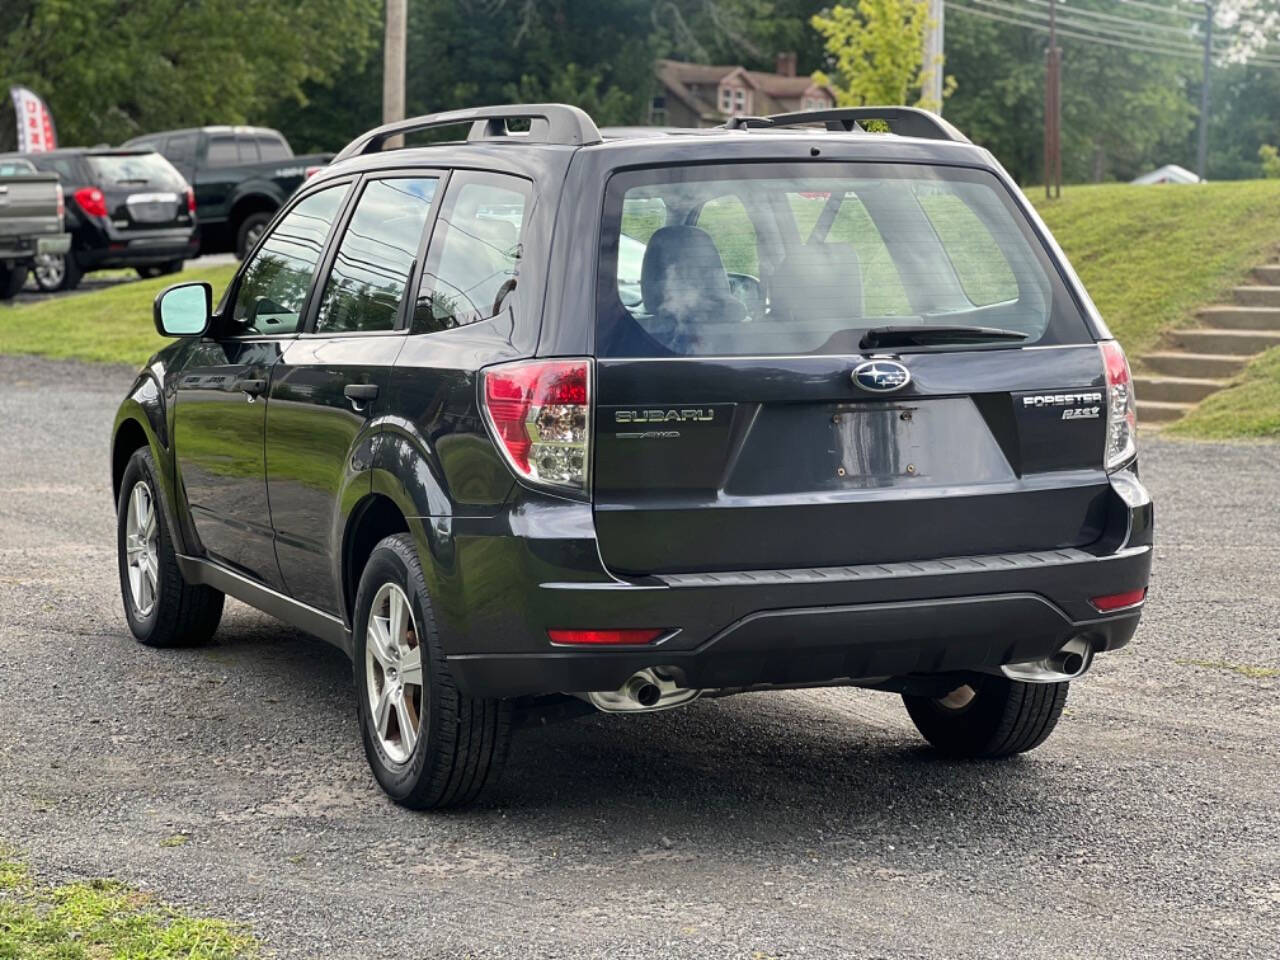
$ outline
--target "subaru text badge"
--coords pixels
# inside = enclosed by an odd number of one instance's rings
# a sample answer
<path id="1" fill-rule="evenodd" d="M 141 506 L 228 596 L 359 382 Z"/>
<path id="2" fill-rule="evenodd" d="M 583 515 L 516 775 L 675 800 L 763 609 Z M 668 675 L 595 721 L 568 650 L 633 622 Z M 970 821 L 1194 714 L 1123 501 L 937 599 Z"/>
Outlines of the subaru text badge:
<path id="1" fill-rule="evenodd" d="M 852 376 L 853 383 L 860 388 L 869 392 L 880 393 L 894 392 L 904 387 L 910 382 L 911 376 L 909 370 L 902 364 L 892 360 L 876 359 L 859 364 L 853 371 Z"/>

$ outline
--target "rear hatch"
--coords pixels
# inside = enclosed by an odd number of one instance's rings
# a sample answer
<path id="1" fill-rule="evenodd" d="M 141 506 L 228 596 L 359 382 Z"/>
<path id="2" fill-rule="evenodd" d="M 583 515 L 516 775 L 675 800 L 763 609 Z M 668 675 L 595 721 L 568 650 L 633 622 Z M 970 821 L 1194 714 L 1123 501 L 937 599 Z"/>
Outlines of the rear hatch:
<path id="1" fill-rule="evenodd" d="M 25 240 L 31 237 L 62 233 L 62 203 L 58 178 L 55 174 L 20 173 L 15 171 L 13 175 L 0 175 L 0 246 L 11 245 L 19 239 Z"/>
<path id="2" fill-rule="evenodd" d="M 1076 547 L 1100 538 L 1110 491 L 1103 462 L 1107 417 L 1104 364 L 1097 345 L 1039 237 L 1001 182 L 987 171 L 943 167 L 813 163 L 667 168 L 615 174 L 608 189 L 599 272 L 593 501 L 600 548 L 607 566 L 623 574 L 851 565 Z"/>
<path id="3" fill-rule="evenodd" d="M 102 192 L 111 226 L 121 235 L 145 231 L 166 230 L 192 226 L 194 221 L 189 208 L 187 183 L 173 166 L 162 156 L 156 152 L 114 151 L 90 154 L 86 158 L 95 184 Z"/>

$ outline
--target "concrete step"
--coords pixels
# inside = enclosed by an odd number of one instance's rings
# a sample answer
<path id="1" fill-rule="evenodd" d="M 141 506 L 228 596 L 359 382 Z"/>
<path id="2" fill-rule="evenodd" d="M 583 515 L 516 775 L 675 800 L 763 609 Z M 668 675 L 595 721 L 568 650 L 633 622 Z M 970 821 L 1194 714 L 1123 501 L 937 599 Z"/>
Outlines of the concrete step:
<path id="1" fill-rule="evenodd" d="M 1231 355 L 1202 354 L 1174 351 L 1158 351 L 1139 356 L 1142 370 L 1165 376 L 1209 379 L 1218 378 L 1228 378 L 1236 375 L 1243 369 L 1247 361 L 1246 357 Z"/>
<path id="2" fill-rule="evenodd" d="M 1196 405 L 1191 403 L 1177 403 L 1148 401 L 1140 399 L 1137 402 L 1137 416 L 1139 424 L 1146 423 L 1165 423 L 1179 419 Z"/>
<path id="3" fill-rule="evenodd" d="M 1203 378 L 1152 376 L 1136 374 L 1134 378 L 1135 393 L 1141 401 L 1148 401 L 1178 403 L 1196 403 L 1225 386 L 1225 381 Z"/>
<path id="4" fill-rule="evenodd" d="M 1275 346 L 1280 346 L 1280 331 L 1239 330 L 1235 329 L 1186 329 L 1171 331 L 1165 335 L 1166 343 L 1175 348 L 1193 352 L 1224 355 L 1253 356 Z"/>
<path id="5" fill-rule="evenodd" d="M 1269 285 L 1280 285 L 1280 263 L 1273 263 L 1256 267 L 1252 272 L 1254 277 L 1259 283 Z"/>
<path id="6" fill-rule="evenodd" d="M 1233 292 L 1235 303 L 1245 306 L 1256 306 L 1280 308 L 1280 285 L 1244 285 L 1236 287 Z"/>
<path id="7" fill-rule="evenodd" d="M 1197 314 L 1202 321 L 1215 328 L 1249 330 L 1280 331 L 1280 307 L 1245 305 L 1220 305 L 1201 309 Z M 1280 288 L 1256 287 L 1237 289 L 1268 290 L 1274 289 L 1280 292 Z"/>

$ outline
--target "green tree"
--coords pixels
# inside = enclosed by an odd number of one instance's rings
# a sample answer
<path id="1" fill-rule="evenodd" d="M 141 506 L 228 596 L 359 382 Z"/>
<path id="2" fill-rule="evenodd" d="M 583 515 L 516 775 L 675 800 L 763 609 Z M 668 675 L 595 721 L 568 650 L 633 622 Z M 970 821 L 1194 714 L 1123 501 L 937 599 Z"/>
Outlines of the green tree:
<path id="1" fill-rule="evenodd" d="M 0 84 L 27 84 L 47 99 L 58 126 L 60 142 L 68 145 L 116 142 L 150 130 L 215 122 L 236 123 L 260 121 L 270 105 L 283 100 L 303 101 L 309 84 L 327 81 L 352 56 L 371 49 L 382 17 L 379 0 L 130 0 L 10 0 L 6 5 L 4 34 L 0 36 Z M 12 124 L 0 124 L 0 136 L 12 143 Z M 86 37 L 99 40 L 87 48 Z"/>
<path id="2" fill-rule="evenodd" d="M 1270 179 L 1280 178 L 1280 152 L 1275 145 L 1263 144 L 1258 151 L 1263 178 Z"/>
<path id="3" fill-rule="evenodd" d="M 822 73 L 815 74 L 815 81 L 833 86 L 839 105 L 856 106 L 871 104 L 905 104 L 922 84 L 923 32 L 927 23 L 927 3 L 923 0 L 858 0 L 855 8 L 837 4 L 826 13 L 814 15 L 811 22 L 816 31 L 824 38 L 826 51 L 835 71 L 834 79 Z"/>

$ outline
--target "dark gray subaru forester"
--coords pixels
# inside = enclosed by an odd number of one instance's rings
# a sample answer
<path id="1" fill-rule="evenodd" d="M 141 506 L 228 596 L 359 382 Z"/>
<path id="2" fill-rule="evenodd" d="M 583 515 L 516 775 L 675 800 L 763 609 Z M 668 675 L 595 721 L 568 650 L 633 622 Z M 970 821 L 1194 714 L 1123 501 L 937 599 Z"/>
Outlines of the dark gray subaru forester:
<path id="1" fill-rule="evenodd" d="M 155 325 L 176 340 L 143 368 L 115 420 L 112 457 L 124 609 L 134 636 L 154 647 L 208 642 L 229 594 L 335 644 L 351 655 L 364 745 L 376 779 L 397 803 L 422 808 L 466 803 L 497 776 L 513 724 L 535 717 L 655 711 L 738 692 L 827 685 L 899 692 L 923 737 L 948 756 L 1003 757 L 1038 746 L 1058 722 L 1071 680 L 1133 636 L 1144 603 L 1152 553 L 1152 502 L 1137 475 L 1133 389 L 1125 357 L 1039 218 L 992 156 L 936 117 L 906 108 L 860 108 L 737 120 L 716 131 L 600 131 L 582 111 L 558 104 L 456 111 L 385 126 L 358 138 L 283 208 L 214 308 L 208 284 L 178 284 L 156 299 Z M 384 150 L 391 138 L 462 126 L 465 141 Z"/>

